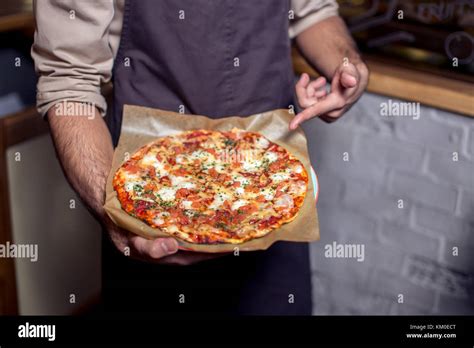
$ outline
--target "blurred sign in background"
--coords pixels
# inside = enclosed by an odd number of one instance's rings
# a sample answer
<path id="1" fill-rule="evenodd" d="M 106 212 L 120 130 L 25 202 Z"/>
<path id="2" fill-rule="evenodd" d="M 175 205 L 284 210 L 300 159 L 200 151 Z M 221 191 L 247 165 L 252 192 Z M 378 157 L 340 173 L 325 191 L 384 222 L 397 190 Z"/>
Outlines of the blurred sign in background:
<path id="1" fill-rule="evenodd" d="M 396 64 L 407 64 L 420 69 L 427 69 L 434 68 L 439 69 L 439 73 L 455 73 L 459 79 L 471 79 L 474 75 L 474 0 L 440 0 L 436 1 L 420 0 L 392 0 L 388 1 L 374 0 L 339 0 L 341 14 L 344 18 L 361 49 L 368 54 L 380 55 Z"/>

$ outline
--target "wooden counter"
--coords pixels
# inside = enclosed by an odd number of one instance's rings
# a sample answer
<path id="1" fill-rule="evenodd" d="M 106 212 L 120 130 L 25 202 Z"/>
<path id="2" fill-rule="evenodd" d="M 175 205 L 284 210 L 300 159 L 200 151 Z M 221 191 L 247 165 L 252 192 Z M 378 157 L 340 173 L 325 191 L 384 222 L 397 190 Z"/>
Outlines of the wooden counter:
<path id="1" fill-rule="evenodd" d="M 474 84 L 470 82 L 458 80 L 445 76 L 434 75 L 434 74 L 405 67 L 393 65 L 389 65 L 371 57 L 364 57 L 371 73 L 367 90 L 370 92 L 409 101 L 416 101 L 426 105 L 474 117 Z M 297 74 L 305 72 L 314 77 L 318 75 L 317 73 L 295 49 L 293 51 L 293 59 L 294 69 Z"/>
<path id="2" fill-rule="evenodd" d="M 34 28 L 34 19 L 32 11 L 32 0 L 2 0 L 0 7 L 0 32 L 3 32 L 19 30 L 29 30 Z"/>

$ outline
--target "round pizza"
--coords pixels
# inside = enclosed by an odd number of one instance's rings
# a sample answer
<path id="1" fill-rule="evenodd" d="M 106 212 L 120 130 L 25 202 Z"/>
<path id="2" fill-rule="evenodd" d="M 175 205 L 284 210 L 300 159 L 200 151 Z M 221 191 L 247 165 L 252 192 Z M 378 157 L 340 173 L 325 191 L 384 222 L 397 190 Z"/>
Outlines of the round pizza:
<path id="1" fill-rule="evenodd" d="M 172 236 L 193 243 L 205 244 L 228 243 L 236 244 L 264 236 L 278 227 L 295 219 L 304 201 L 308 186 L 308 175 L 302 163 L 284 148 L 272 142 L 260 134 L 234 128 L 230 131 L 193 130 L 161 138 L 141 148 L 117 170 L 113 180 L 113 185 L 122 207 L 127 213 Z"/>

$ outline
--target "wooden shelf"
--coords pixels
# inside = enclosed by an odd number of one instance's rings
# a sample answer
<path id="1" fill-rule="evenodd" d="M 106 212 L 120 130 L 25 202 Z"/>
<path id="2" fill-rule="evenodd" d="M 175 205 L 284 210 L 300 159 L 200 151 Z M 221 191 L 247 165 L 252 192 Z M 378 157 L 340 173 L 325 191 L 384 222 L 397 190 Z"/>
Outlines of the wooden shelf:
<path id="1" fill-rule="evenodd" d="M 8 15 L 4 15 L 0 16 L 0 32 L 4 32 L 16 30 L 30 29 L 34 28 L 34 18 L 33 14 L 29 12 L 19 13 Z"/>
<path id="2" fill-rule="evenodd" d="M 30 107 L 22 111 L 5 117 L 0 118 L 0 126 L 3 131 L 4 143 L 5 148 L 19 143 L 48 132 L 48 127 L 47 123 L 38 113 L 35 107 Z"/>
<path id="3" fill-rule="evenodd" d="M 367 90 L 370 92 L 410 101 L 416 101 L 426 105 L 450 111 L 472 117 L 474 117 L 474 84 L 448 77 L 400 66 L 390 65 L 366 56 L 365 60 L 371 73 Z M 295 48 L 293 51 L 293 63 L 295 72 L 299 74 L 305 72 L 314 77 L 319 75 L 306 61 Z"/>

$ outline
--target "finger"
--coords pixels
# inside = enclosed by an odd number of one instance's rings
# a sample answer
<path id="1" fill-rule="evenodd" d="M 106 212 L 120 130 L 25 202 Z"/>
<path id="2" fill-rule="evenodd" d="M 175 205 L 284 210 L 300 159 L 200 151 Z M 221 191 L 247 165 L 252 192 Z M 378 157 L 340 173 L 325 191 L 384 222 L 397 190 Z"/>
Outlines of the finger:
<path id="1" fill-rule="evenodd" d="M 312 106 L 317 102 L 317 98 L 306 98 L 302 100 L 300 99 L 299 98 L 298 102 L 301 108 L 305 109 Z"/>
<path id="2" fill-rule="evenodd" d="M 309 75 L 307 73 L 303 73 L 298 81 L 295 86 L 296 92 L 298 97 L 306 97 L 306 88 L 308 85 L 310 81 Z"/>
<path id="3" fill-rule="evenodd" d="M 327 94 L 327 92 L 325 88 L 321 88 L 323 89 L 320 89 L 316 91 L 315 92 L 314 96 L 317 100 L 318 99 L 325 97 Z"/>
<path id="4" fill-rule="evenodd" d="M 342 108 L 340 109 L 334 110 L 330 112 L 325 114 L 324 116 L 327 116 L 331 118 L 336 119 L 342 116 L 344 112 L 344 108 Z"/>
<path id="5" fill-rule="evenodd" d="M 334 76 L 333 80 L 331 82 L 331 89 L 330 94 L 334 94 L 339 96 L 342 100 L 347 100 L 352 95 L 357 92 L 357 88 L 355 87 L 347 88 L 343 86 L 341 80 L 344 72 L 342 71 L 338 71 Z"/>
<path id="6" fill-rule="evenodd" d="M 328 123 L 331 123 L 339 119 L 340 118 L 350 109 L 351 105 L 347 105 L 343 107 L 342 108 L 333 110 L 323 115 L 318 116 L 324 121 Z"/>
<path id="7" fill-rule="evenodd" d="M 326 79 L 322 76 L 309 83 L 307 89 L 307 96 L 311 98 L 311 97 L 315 97 L 315 94 L 323 88 L 326 84 Z M 325 87 L 324 90 L 325 92 Z"/>
<path id="8" fill-rule="evenodd" d="M 342 87 L 347 88 L 352 88 L 356 86 L 358 82 L 359 78 L 359 75 L 357 70 L 353 63 L 346 63 L 348 64 L 343 64 L 341 69 L 340 70 L 340 83 Z"/>
<path id="9" fill-rule="evenodd" d="M 327 113 L 326 115 L 335 120 L 336 120 L 341 117 L 348 111 L 350 110 L 353 105 L 354 104 L 346 104 L 345 106 L 339 109 L 337 109 Z"/>
<path id="10" fill-rule="evenodd" d="M 304 73 L 303 73 L 298 81 L 295 86 L 295 89 L 298 101 L 301 107 L 305 108 L 311 105 L 311 101 L 308 100 L 307 89 L 310 79 L 308 74 Z"/>
<path id="11" fill-rule="evenodd" d="M 139 236 L 134 236 L 130 238 L 131 244 L 134 248 L 141 256 L 150 258 L 157 259 L 176 253 L 178 249 L 178 245 L 176 240 L 172 238 L 160 238 L 152 240 L 149 240 Z"/>
<path id="12" fill-rule="evenodd" d="M 296 84 L 296 87 L 300 88 L 300 87 L 304 89 L 305 88 L 306 88 L 310 80 L 310 78 L 308 74 L 307 73 L 303 73 L 300 77 L 300 78 Z"/>
<path id="13" fill-rule="evenodd" d="M 300 124 L 306 120 L 319 115 L 324 114 L 336 109 L 340 109 L 343 105 L 343 101 L 340 96 L 335 94 L 331 93 L 324 99 L 318 102 L 312 106 L 304 110 L 295 116 L 291 121 L 289 125 L 289 129 L 292 130 L 296 129 Z"/>
<path id="14" fill-rule="evenodd" d="M 347 72 L 343 71 L 341 75 L 340 81 L 341 85 L 345 88 L 352 88 L 356 86 L 358 82 L 356 77 L 351 74 Z"/>

